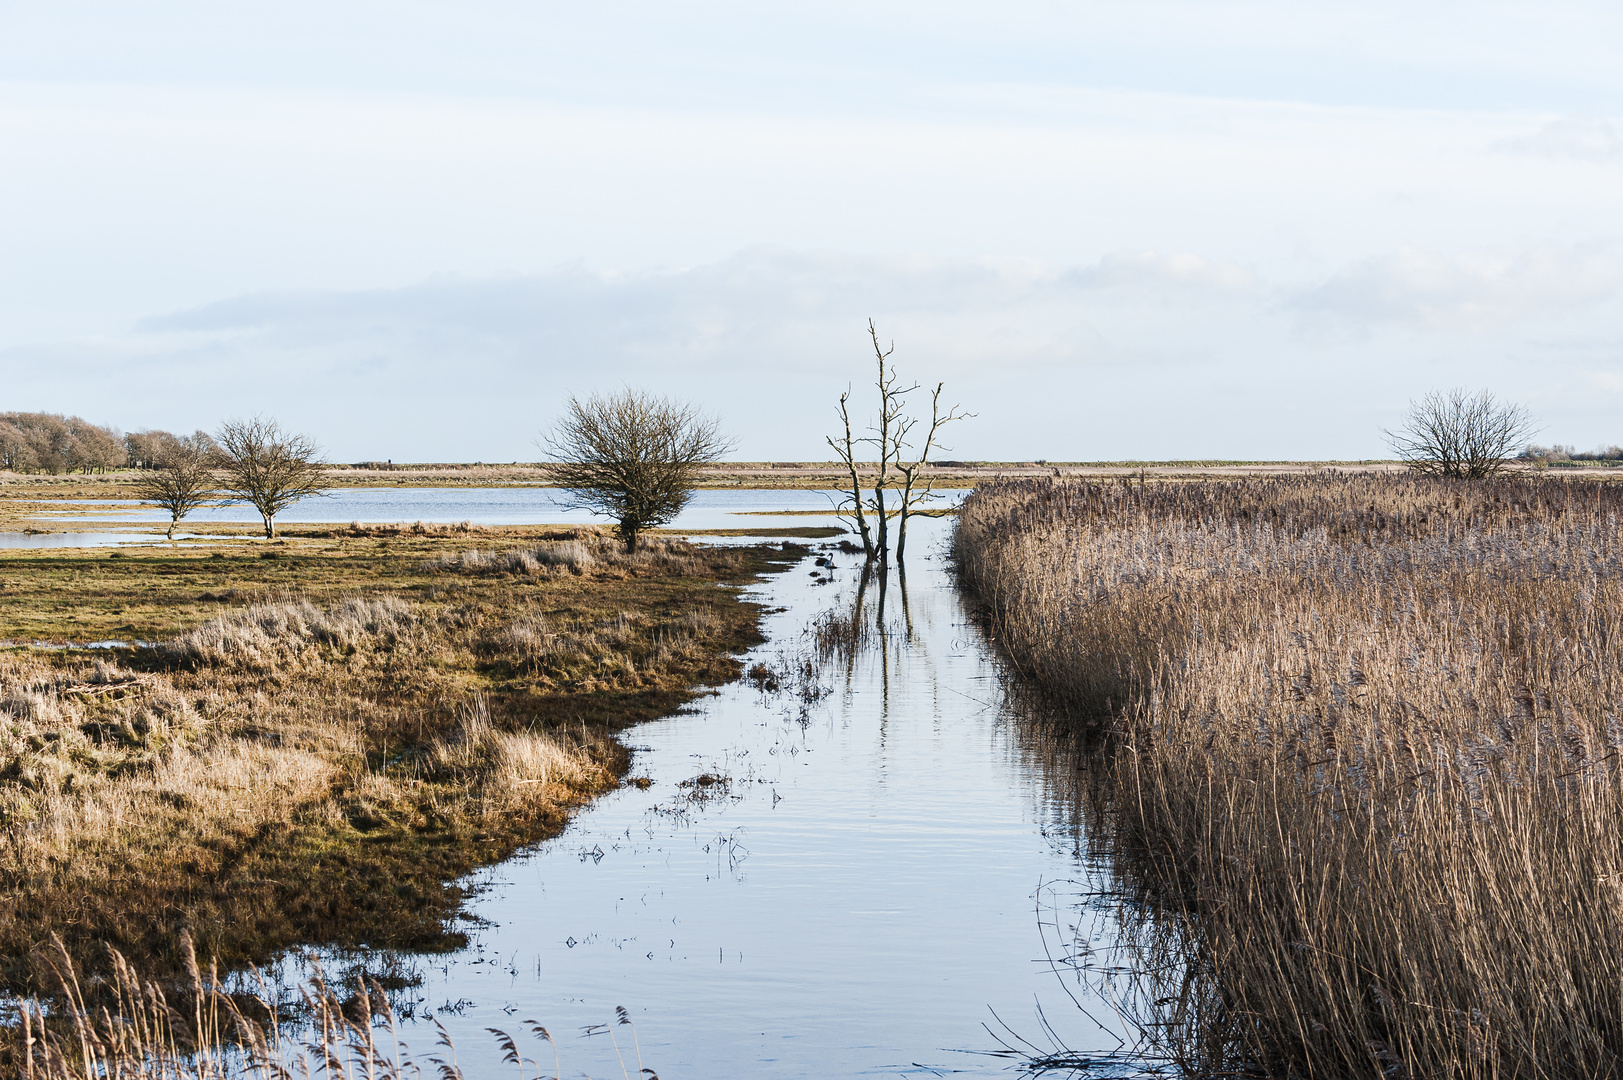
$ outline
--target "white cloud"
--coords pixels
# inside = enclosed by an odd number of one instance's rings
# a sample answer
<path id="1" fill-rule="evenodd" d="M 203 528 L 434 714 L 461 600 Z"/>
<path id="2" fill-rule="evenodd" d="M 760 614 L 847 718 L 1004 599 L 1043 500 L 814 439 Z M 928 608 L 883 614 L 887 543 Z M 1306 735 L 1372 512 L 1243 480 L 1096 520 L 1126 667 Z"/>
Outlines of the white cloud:
<path id="1" fill-rule="evenodd" d="M 1617 297 L 1623 268 L 1609 246 L 1593 245 L 1579 248 L 1537 247 L 1514 253 L 1441 254 L 1409 247 L 1337 270 L 1322 285 L 1296 293 L 1286 303 L 1297 312 L 1362 329 L 1385 324 L 1405 324 L 1432 328 L 1467 329 L 1499 325 L 1521 316 L 1534 316 L 1596 304 Z"/>
<path id="2" fill-rule="evenodd" d="M 1582 118 L 1568 117 L 1552 121 L 1534 133 L 1495 140 L 1489 150 L 1507 154 L 1556 159 L 1573 159 L 1605 164 L 1623 161 L 1623 129 L 1616 120 L 1601 118 Z"/>
<path id="3" fill-rule="evenodd" d="M 1444 256 L 1412 249 L 1342 268 L 1305 293 L 1293 293 L 1255 270 L 1194 254 L 1117 253 L 1077 266 L 1036 260 L 885 256 L 758 246 L 710 264 L 629 274 L 569 265 L 545 274 L 491 278 L 435 277 L 404 288 L 257 294 L 145 319 L 125 333 L 0 351 L 9 406 L 65 410 L 126 427 L 207 428 L 227 417 L 264 410 L 319 438 L 338 459 L 514 460 L 534 456 L 533 437 L 557 413 L 565 394 L 633 384 L 686 397 L 720 413 L 748 457 L 819 458 L 834 396 L 848 383 L 862 384 L 873 362 L 865 322 L 872 315 L 907 378 L 948 383 L 947 394 L 981 414 L 954 434 L 956 454 L 969 457 L 1079 459 L 1130 456 L 1363 456 L 1380 452 L 1378 429 L 1409 396 L 1433 385 L 1484 385 L 1533 405 L 1565 442 L 1613 438 L 1594 391 L 1623 372 L 1623 317 L 1603 300 L 1617 292 L 1617 268 L 1605 249 L 1539 248 L 1516 255 Z M 1377 343 L 1354 333 L 1305 342 L 1293 330 L 1305 312 L 1340 326 L 1387 327 Z"/>
<path id="4" fill-rule="evenodd" d="M 1214 295 L 1245 293 L 1256 286 L 1255 276 L 1249 269 L 1235 264 L 1217 262 L 1189 253 L 1179 253 L 1163 256 L 1154 251 L 1109 253 L 1096 266 L 1074 270 L 1067 275 L 1068 279 L 1085 288 L 1131 289 L 1165 300 L 1173 297 L 1188 298 L 1201 294 Z"/>

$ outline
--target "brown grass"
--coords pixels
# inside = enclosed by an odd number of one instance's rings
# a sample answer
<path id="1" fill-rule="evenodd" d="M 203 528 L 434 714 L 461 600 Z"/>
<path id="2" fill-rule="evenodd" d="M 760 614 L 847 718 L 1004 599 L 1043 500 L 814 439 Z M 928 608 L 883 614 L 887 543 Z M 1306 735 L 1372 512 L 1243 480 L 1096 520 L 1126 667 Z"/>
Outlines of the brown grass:
<path id="1" fill-rule="evenodd" d="M 49 1012 L 35 999 L 22 1002 L 15 1038 L 0 1050 L 0 1064 L 24 1080 L 89 1080 L 93 1078 L 148 1077 L 157 1080 L 289 1080 L 296 1076 L 334 1080 L 402 1080 L 430 1075 L 462 1078 L 453 1040 L 436 1021 L 437 1037 L 429 1050 L 408 1047 L 383 985 L 360 975 L 352 986 L 330 984 L 319 967 L 300 989 L 303 1031 L 290 1031 L 279 1020 L 280 1009 L 263 980 L 247 992 L 230 989 L 215 965 L 202 969 L 189 936 L 181 934 L 184 979 L 168 982 L 143 979 L 119 952 L 110 952 L 106 983 L 89 992 L 72 957 L 58 941 L 45 951 L 44 962 L 59 991 Z M 518 1037 L 496 1028 L 487 1029 L 521 1079 L 561 1076 L 561 1052 L 549 1030 L 531 1019 L 517 1026 Z M 641 1076 L 658 1077 L 642 1065 L 635 1029 L 627 1009 L 616 1007 L 614 1023 L 595 1026 L 610 1036 L 627 1080 L 631 1077 L 614 1028 L 627 1026 Z"/>
<path id="2" fill-rule="evenodd" d="M 1623 1061 L 1623 731 L 1623 543 L 1623 488 L 1524 480 L 1477 485 L 1372 476 L 1171 486 L 1028 481 L 997 484 L 972 496 L 961 517 L 958 552 L 965 578 L 986 601 L 994 633 L 1013 663 L 1067 709 L 1109 731 L 1097 844 L 1115 851 L 1122 884 L 1148 906 L 1125 909 L 1140 946 L 1143 1020 L 1186 1069 L 1203 1074 L 1469 1077 L 1615 1075 Z"/>
<path id="3" fill-rule="evenodd" d="M 676 708 L 704 686 L 739 676 L 735 652 L 758 640 L 758 611 L 732 589 L 801 549 L 705 549 L 673 544 L 629 558 L 611 551 L 549 574 L 462 574 L 421 568 L 444 538 L 416 537 L 399 552 L 393 540 L 283 547 L 283 559 L 216 559 L 203 552 L 134 552 L 114 561 L 90 553 L 13 555 L 0 560 L 0 613 L 46 630 L 95 622 L 139 597 L 169 605 L 142 619 L 191 623 L 158 645 L 97 654 L 27 649 L 0 651 L 0 982 L 15 991 L 50 989 L 33 953 L 56 933 L 76 959 L 96 970 L 110 944 L 157 978 L 179 971 L 181 931 L 230 968 L 265 960 L 295 943 L 447 950 L 463 940 L 450 924 L 462 898 L 454 880 L 560 829 L 574 807 L 617 782 L 630 763 L 616 731 Z M 293 591 L 300 579 L 320 585 L 325 597 Z"/>

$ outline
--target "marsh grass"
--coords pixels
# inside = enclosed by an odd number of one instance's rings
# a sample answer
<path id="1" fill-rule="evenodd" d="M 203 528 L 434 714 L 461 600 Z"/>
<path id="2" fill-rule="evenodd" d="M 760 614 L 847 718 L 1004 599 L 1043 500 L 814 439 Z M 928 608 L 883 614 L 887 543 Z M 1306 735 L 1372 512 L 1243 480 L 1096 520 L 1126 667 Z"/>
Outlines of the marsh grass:
<path id="1" fill-rule="evenodd" d="M 52 992 L 46 973 L 32 958 L 53 933 L 97 979 L 109 945 L 157 978 L 180 970 L 180 931 L 230 969 L 270 959 L 295 943 L 438 951 L 463 943 L 452 921 L 463 898 L 455 880 L 561 828 L 575 807 L 616 783 L 630 762 L 615 733 L 633 722 L 667 714 L 709 685 L 739 677 L 736 653 L 759 641 L 758 610 L 733 588 L 799 554 L 773 546 L 708 554 L 696 547 L 614 566 L 602 561 L 561 576 L 456 575 L 455 588 L 441 591 L 447 573 L 420 569 L 450 537 L 286 544 L 287 558 L 269 561 L 203 552 L 135 552 L 111 562 L 90 552 L 0 557 L 0 617 L 35 623 L 51 637 L 85 624 L 99 637 L 129 604 L 151 605 L 138 629 L 182 623 L 155 646 L 90 655 L 70 650 L 0 649 L 0 984 L 17 993 Z"/>
<path id="2" fill-rule="evenodd" d="M 957 557 L 1011 663 L 1064 709 L 1106 735 L 1095 778 L 1093 843 L 1113 853 L 1127 937 L 1138 946 L 1138 1016 L 1163 1049 L 1196 1075 L 1550 1077 L 1615 1075 L 1623 1066 L 1623 687 L 1623 489 L 1522 479 L 1476 484 L 1375 477 L 1132 486 L 1030 480 L 990 485 L 964 504 Z"/>
<path id="3" fill-rule="evenodd" d="M 294 1024 L 282 1022 L 268 986 L 255 970 L 248 993 L 227 988 L 216 965 L 203 969 L 187 934 L 180 939 L 184 978 L 166 983 L 141 977 L 120 953 L 110 953 L 106 985 L 89 994 L 69 952 L 55 941 L 44 961 L 59 990 L 50 1011 L 35 998 L 23 1002 L 13 1040 L 0 1051 L 0 1061 L 24 1080 L 86 1080 L 121 1077 L 157 1080 L 363 1080 L 404 1080 L 430 1075 L 459 1080 L 465 1076 L 449 1034 L 436 1021 L 437 1038 L 429 1053 L 411 1050 L 383 985 L 359 976 L 351 988 L 330 984 L 319 967 L 300 989 L 300 1019 Z M 521 1040 L 498 1028 L 487 1029 L 520 1080 L 561 1077 L 561 1054 L 549 1030 L 534 1021 L 523 1022 L 538 1057 L 529 1057 Z M 642 1066 L 639 1041 L 627 1009 L 616 1007 L 614 1024 L 594 1025 L 587 1034 L 613 1033 L 616 1026 L 630 1027 L 640 1077 L 658 1075 Z M 632 1077 L 615 1039 L 614 1049 L 624 1080 Z M 536 1059 L 553 1058 L 550 1074 Z"/>

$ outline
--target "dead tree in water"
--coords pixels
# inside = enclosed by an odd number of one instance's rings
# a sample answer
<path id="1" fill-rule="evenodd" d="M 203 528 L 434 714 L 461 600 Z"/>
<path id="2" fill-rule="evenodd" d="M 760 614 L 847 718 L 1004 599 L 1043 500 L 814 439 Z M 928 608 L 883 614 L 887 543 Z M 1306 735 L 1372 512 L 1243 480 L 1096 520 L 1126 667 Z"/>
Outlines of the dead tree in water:
<path id="1" fill-rule="evenodd" d="M 902 385 L 890 359 L 895 349 L 893 341 L 888 348 L 882 347 L 872 318 L 868 327 L 877 367 L 875 386 L 879 393 L 878 419 L 867 436 L 854 437 L 849 408 L 851 389 L 841 395 L 839 403 L 844 437 L 827 439 L 847 471 L 849 486 L 838 510 L 855 518 L 867 561 L 888 561 L 890 549 L 889 517 L 899 517 L 895 553 L 898 563 L 905 558 L 906 529 L 908 518 L 934 497 L 927 470 L 931 451 L 941 449 L 937 438 L 944 424 L 973 416 L 952 405 L 943 413 L 940 402 L 943 384 L 938 383 L 933 393 L 931 422 L 915 457 L 911 436 L 919 421 L 905 413 L 905 396 L 920 387 L 916 384 Z M 857 458 L 859 444 L 872 446 L 879 452 L 870 491 L 865 492 Z M 899 500 L 890 500 L 886 491 L 894 491 Z M 875 522 L 870 530 L 869 517 Z"/>

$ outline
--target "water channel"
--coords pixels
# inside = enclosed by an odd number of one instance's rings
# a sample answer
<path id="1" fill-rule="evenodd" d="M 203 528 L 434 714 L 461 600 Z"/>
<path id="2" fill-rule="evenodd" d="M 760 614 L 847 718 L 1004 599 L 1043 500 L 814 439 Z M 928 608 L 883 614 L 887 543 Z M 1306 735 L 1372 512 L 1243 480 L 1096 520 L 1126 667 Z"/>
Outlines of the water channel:
<path id="1" fill-rule="evenodd" d="M 929 522 L 915 537 L 905 601 L 899 579 L 888 581 L 883 637 L 819 672 L 820 699 L 792 681 L 773 694 L 746 682 L 727 686 L 684 713 L 634 729 L 635 775 L 653 781 L 646 790 L 628 785 L 583 812 L 564 835 L 480 876 L 468 951 L 419 963 L 414 1046 L 432 1042 L 432 1018 L 449 1029 L 469 1075 L 494 1075 L 501 1066 L 487 1027 L 519 1033 L 523 1018 L 543 1023 L 559 1038 L 566 1076 L 620 1076 L 620 1065 L 606 1035 L 586 1035 L 623 1004 L 634 1020 L 643 1063 L 663 1077 L 997 1076 L 1012 1068 L 982 1024 L 1037 1036 L 1044 1015 L 1072 1050 L 1109 1049 L 1118 1044 L 1069 997 L 1086 993 L 1046 961 L 1067 931 L 1052 916 L 1085 889 L 1074 810 L 1051 783 L 1051 749 L 1036 744 L 1001 693 L 999 668 L 952 585 L 943 548 L 948 522 Z M 746 660 L 787 672 L 809 647 L 808 624 L 821 611 L 849 612 L 857 599 L 859 558 L 840 557 L 827 585 L 805 565 L 763 584 L 769 642 Z M 877 586 L 868 585 L 862 618 L 877 620 Z M 620 1049 L 635 1074 L 627 1028 L 620 1027 Z M 1088 1012 L 1109 1026 L 1110 1006 L 1094 1001 Z M 530 1054 L 552 1068 L 547 1047 L 531 1042 Z"/>

